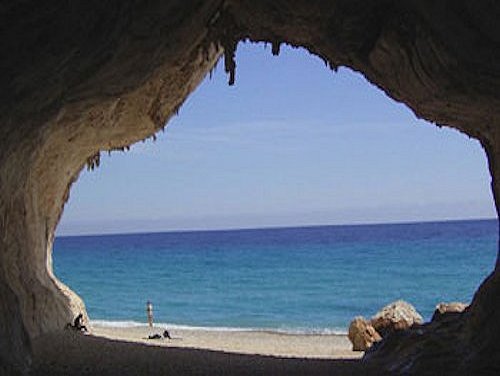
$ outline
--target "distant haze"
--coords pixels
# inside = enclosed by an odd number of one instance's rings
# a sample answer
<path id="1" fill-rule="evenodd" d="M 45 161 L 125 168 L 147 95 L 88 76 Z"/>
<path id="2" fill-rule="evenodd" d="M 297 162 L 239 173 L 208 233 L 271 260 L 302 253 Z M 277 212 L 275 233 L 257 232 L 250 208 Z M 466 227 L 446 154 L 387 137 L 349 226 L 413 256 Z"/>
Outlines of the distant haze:
<path id="1" fill-rule="evenodd" d="M 84 171 L 73 188 L 57 234 L 144 232 L 195 229 L 209 229 L 419 221 L 496 217 L 485 155 L 479 143 L 454 130 L 438 127 L 417 119 L 408 108 L 392 100 L 358 74 L 346 69 L 332 72 L 317 58 L 302 50 L 283 48 L 280 56 L 275 57 L 261 45 L 240 44 L 237 54 L 236 86 L 230 88 L 220 65 L 211 80 L 207 78 L 187 100 L 177 117 L 173 118 L 155 143 L 151 141 L 134 145 L 130 152 L 102 156 L 100 168 L 91 172 Z"/>

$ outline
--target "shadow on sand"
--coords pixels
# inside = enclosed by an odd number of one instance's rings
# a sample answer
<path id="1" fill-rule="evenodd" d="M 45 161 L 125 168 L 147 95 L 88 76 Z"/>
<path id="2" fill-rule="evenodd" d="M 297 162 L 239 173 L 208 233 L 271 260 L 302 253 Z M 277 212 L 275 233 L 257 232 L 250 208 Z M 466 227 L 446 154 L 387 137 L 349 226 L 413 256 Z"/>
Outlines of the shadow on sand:
<path id="1" fill-rule="evenodd" d="M 100 337 L 88 336 L 65 332 L 56 334 L 46 335 L 35 340 L 33 344 L 34 357 L 31 375 L 51 375 L 55 376 L 62 375 L 190 375 L 345 375 L 361 375 L 374 374 L 360 360 L 328 360 L 289 358 L 255 355 L 247 355 L 206 350 L 156 346 L 108 339 Z"/>

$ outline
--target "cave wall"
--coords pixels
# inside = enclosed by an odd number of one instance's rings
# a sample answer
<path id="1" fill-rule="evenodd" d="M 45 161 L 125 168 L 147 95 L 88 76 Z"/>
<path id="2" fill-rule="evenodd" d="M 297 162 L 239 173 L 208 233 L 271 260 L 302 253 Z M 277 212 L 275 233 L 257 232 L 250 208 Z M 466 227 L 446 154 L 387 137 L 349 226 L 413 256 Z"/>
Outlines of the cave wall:
<path id="1" fill-rule="evenodd" d="M 395 100 L 405 103 L 420 117 L 438 124 L 454 127 L 480 141 L 487 153 L 492 180 L 492 186 L 498 213 L 500 192 L 500 146 L 498 131 L 500 104 L 500 3 L 492 1 L 382 1 L 356 0 L 308 1 L 304 0 L 152 1 L 75 1 L 58 4 L 15 0 L 0 6 L 0 47 L 3 53 L 0 63 L 0 269 L 0 364 L 26 371 L 30 361 L 30 340 L 43 333 L 60 330 L 77 312 L 85 312 L 84 303 L 52 275 L 51 255 L 53 235 L 71 186 L 83 166 L 98 166 L 100 152 L 121 149 L 160 130 L 223 53 L 230 84 L 238 76 L 233 52 L 240 40 L 263 41 L 272 43 L 272 52 L 277 55 L 281 42 L 303 47 L 322 58 L 329 69 L 346 66 L 362 73 Z M 466 342 L 494 351 L 493 338 L 500 333 L 500 325 L 493 322 L 500 312 L 500 273 L 495 270 L 476 295 L 464 332 L 484 333 L 483 339 L 470 335 Z"/>
<path id="2" fill-rule="evenodd" d="M 83 302 L 53 276 L 51 255 L 54 232 L 72 183 L 83 167 L 99 165 L 99 151 L 118 149 L 155 134 L 178 109 L 185 98 L 198 84 L 220 55 L 218 47 L 205 43 L 207 25 L 219 4 L 213 1 L 183 2 L 151 2 L 151 8 L 133 1 L 116 4 L 83 1 L 60 4 L 52 9 L 39 2 L 19 2 L 1 10 L 1 48 L 7 52 L 2 58 L 0 71 L 2 86 L 0 109 L 0 166 L 0 236 L 0 363 L 25 371 L 29 366 L 30 340 L 40 334 L 60 330 L 79 312 L 85 313 Z"/>

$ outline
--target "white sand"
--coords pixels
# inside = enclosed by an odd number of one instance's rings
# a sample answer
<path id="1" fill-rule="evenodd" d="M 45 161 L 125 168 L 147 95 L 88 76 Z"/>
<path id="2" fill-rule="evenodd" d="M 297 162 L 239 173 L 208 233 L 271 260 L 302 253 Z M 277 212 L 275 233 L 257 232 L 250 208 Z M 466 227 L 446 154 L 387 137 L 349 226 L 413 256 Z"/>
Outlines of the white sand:
<path id="1" fill-rule="evenodd" d="M 351 351 L 351 344 L 345 335 L 300 335 L 258 331 L 231 331 L 174 329 L 169 331 L 173 339 L 161 339 L 151 340 L 146 338 L 152 333 L 163 333 L 164 328 L 156 327 L 151 330 L 146 326 L 138 327 L 112 327 L 95 325 L 91 328 L 93 335 L 110 339 L 117 339 L 129 342 L 137 342 L 157 346 L 164 346 L 180 348 L 189 348 L 215 350 L 233 353 L 267 355 L 286 357 L 328 359 L 353 359 L 360 358 L 363 353 Z"/>

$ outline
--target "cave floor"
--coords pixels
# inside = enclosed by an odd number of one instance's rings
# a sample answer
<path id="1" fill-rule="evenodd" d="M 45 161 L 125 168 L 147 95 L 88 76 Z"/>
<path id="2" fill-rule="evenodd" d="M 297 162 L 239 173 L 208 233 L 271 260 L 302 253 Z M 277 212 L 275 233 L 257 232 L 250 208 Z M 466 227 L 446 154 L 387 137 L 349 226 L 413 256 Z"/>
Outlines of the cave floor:
<path id="1" fill-rule="evenodd" d="M 145 375 L 150 374 L 197 375 L 372 375 L 378 374 L 358 360 L 329 360 L 290 358 L 256 355 L 247 355 L 207 350 L 154 346 L 64 332 L 59 334 L 50 334 L 37 338 L 33 343 L 34 357 L 31 375 Z"/>

